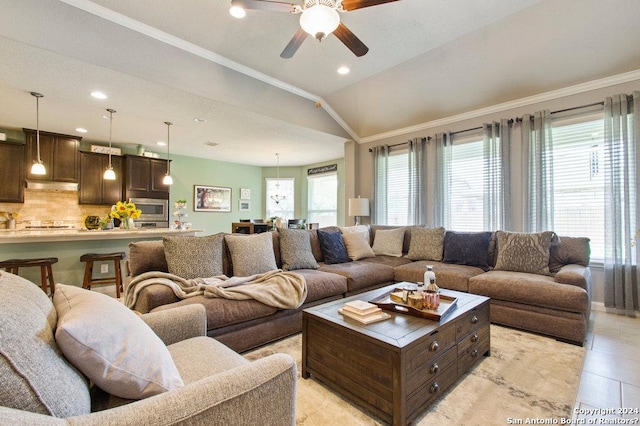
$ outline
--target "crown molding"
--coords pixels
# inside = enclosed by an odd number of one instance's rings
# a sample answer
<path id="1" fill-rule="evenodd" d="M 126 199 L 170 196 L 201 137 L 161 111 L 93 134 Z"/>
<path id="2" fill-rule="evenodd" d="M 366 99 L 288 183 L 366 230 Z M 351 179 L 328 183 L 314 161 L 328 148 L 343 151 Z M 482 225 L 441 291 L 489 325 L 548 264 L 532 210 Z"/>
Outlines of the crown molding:
<path id="1" fill-rule="evenodd" d="M 377 134 L 361 138 L 359 143 L 367 143 L 400 136 L 411 133 L 425 130 L 483 116 L 529 105 L 587 92 L 633 81 L 640 80 L 640 70 L 636 70 L 616 75 L 547 92 L 518 99 L 448 117 L 427 122 L 416 125 Z"/>

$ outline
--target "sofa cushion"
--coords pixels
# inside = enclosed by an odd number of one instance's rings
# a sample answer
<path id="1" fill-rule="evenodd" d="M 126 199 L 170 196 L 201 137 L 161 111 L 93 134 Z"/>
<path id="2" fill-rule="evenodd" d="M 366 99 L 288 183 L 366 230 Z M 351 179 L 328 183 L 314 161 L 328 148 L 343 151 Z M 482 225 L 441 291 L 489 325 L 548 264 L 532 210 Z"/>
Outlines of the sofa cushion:
<path id="1" fill-rule="evenodd" d="M 307 284 L 307 296 L 305 300 L 305 304 L 319 300 L 343 295 L 348 291 L 347 278 L 341 275 L 323 271 L 307 269 L 295 271 L 304 277 Z"/>
<path id="2" fill-rule="evenodd" d="M 355 261 L 347 263 L 322 265 L 319 270 L 341 275 L 347 278 L 347 282 L 348 292 L 358 292 L 368 288 L 373 288 L 393 282 L 394 273 L 391 267 L 382 264 L 360 261 Z"/>
<path id="3" fill-rule="evenodd" d="M 355 232 L 351 233 L 345 233 L 342 235 L 344 243 L 346 247 L 349 256 L 351 260 L 358 260 L 371 257 L 376 257 L 364 234 Z"/>
<path id="4" fill-rule="evenodd" d="M 223 242 L 224 234 L 216 234 L 202 237 L 190 236 L 165 236 L 163 239 L 164 250 L 169 272 L 186 279 L 210 277 L 223 274 Z"/>
<path id="5" fill-rule="evenodd" d="M 147 272 L 152 271 L 169 272 L 168 265 L 165 256 L 163 240 L 157 240 L 155 241 L 144 241 L 130 242 L 128 246 L 129 250 L 128 262 L 130 275 L 135 276 Z"/>
<path id="6" fill-rule="evenodd" d="M 548 231 L 537 233 L 526 233 L 497 231 L 497 244 L 498 252 L 495 269 L 497 270 L 549 275 L 550 273 L 549 267 L 550 249 L 551 240 L 554 235 L 552 231 Z"/>
<path id="7" fill-rule="evenodd" d="M 492 233 L 490 232 L 464 232 L 446 231 L 444 238 L 444 251 L 443 262 L 464 265 L 475 266 L 480 268 L 485 271 L 489 270 L 488 258 L 489 254 L 489 245 Z"/>
<path id="8" fill-rule="evenodd" d="M 371 244 L 370 239 L 370 231 L 368 226 L 366 225 L 355 225 L 357 226 L 339 227 L 340 231 L 344 236 L 344 234 L 353 233 L 357 233 L 362 234 L 364 238 L 369 246 Z"/>
<path id="9" fill-rule="evenodd" d="M 583 237 L 571 237 L 561 236 L 557 242 L 552 242 L 550 245 L 550 252 L 549 269 L 551 273 L 555 273 L 559 271 L 562 266 L 570 264 L 576 264 L 584 266 L 588 266 L 590 261 L 590 239 Z"/>
<path id="10" fill-rule="evenodd" d="M 233 272 L 235 276 L 249 276 L 266 272 L 277 269 L 277 266 L 274 254 L 273 237 L 270 232 L 263 233 L 243 236 L 244 235 L 225 235 L 225 241 L 229 248 L 233 265 Z"/>
<path id="11" fill-rule="evenodd" d="M 282 228 L 278 230 L 280 246 L 280 251 L 282 262 L 282 268 L 285 270 L 310 269 L 314 269 L 318 268 L 318 264 L 312 252 L 310 237 L 310 233 L 305 230 Z"/>
<path id="12" fill-rule="evenodd" d="M 62 356 L 54 337 L 54 331 L 57 319 L 55 308 L 44 292 L 35 284 L 18 276 L 0 270 L 0 406 L 63 418 L 91 413 L 89 385 L 83 375 L 78 371 Z"/>
<path id="13" fill-rule="evenodd" d="M 556 283 L 553 277 L 537 274 L 495 270 L 473 277 L 469 279 L 469 292 L 486 296 L 492 299 L 514 302 L 516 303 L 572 312 L 588 313 L 589 305 L 588 293 L 582 288 L 573 285 Z"/>
<path id="14" fill-rule="evenodd" d="M 414 262 L 406 257 L 384 256 L 377 256 L 373 257 L 360 259 L 364 262 L 376 263 L 389 266 L 393 268 Z"/>
<path id="15" fill-rule="evenodd" d="M 415 283 L 424 281 L 424 273 L 427 265 L 432 265 L 436 274 L 436 282 L 439 287 L 458 291 L 469 292 L 469 279 L 477 275 L 484 273 L 483 269 L 478 267 L 429 261 L 417 261 L 394 268 L 394 277 L 397 282 L 405 281 Z"/>
<path id="16" fill-rule="evenodd" d="M 321 230 L 318 230 L 318 235 L 323 255 L 324 262 L 327 264 L 336 264 L 350 262 L 351 260 L 348 255 L 341 232 L 329 232 Z"/>
<path id="17" fill-rule="evenodd" d="M 377 230 L 372 248 L 376 255 L 382 255 L 400 257 L 403 255 L 403 247 L 405 232 L 404 227 L 395 229 Z"/>
<path id="18" fill-rule="evenodd" d="M 416 227 L 411 228 L 411 240 L 407 257 L 412 260 L 423 260 L 442 261 L 443 255 L 444 238 L 445 230 L 443 227 L 433 228 Z"/>
<path id="19" fill-rule="evenodd" d="M 184 386 L 183 382 L 166 347 L 160 339 L 143 320 L 117 300 L 103 294 L 68 285 L 57 284 L 53 300 L 59 318 L 55 335 L 56 340 L 65 356 L 97 386 L 109 393 L 122 398 L 141 399 Z"/>

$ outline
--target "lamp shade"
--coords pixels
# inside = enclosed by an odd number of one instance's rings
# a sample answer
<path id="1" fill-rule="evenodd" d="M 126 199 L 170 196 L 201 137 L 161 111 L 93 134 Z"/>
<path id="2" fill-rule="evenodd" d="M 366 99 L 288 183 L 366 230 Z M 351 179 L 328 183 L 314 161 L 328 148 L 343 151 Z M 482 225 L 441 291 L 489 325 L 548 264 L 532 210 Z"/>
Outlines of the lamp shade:
<path id="1" fill-rule="evenodd" d="M 365 198 L 352 198 L 348 200 L 348 216 L 369 216 L 370 214 L 369 203 L 369 199 Z"/>
<path id="2" fill-rule="evenodd" d="M 338 13 L 335 9 L 322 5 L 315 5 L 305 10 L 300 17 L 300 25 L 304 31 L 311 35 L 316 39 L 321 40 L 336 29 L 340 23 L 340 18 Z"/>

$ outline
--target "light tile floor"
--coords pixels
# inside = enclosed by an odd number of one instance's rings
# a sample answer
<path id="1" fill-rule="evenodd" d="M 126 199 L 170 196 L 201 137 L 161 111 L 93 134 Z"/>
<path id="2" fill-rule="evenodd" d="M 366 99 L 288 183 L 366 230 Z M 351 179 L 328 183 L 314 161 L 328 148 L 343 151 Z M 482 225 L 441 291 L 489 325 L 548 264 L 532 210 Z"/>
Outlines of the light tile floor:
<path id="1" fill-rule="evenodd" d="M 592 311 L 586 346 L 587 351 L 575 404 L 573 418 L 577 424 L 631 424 L 640 425 L 640 317 L 635 318 L 598 311 Z"/>

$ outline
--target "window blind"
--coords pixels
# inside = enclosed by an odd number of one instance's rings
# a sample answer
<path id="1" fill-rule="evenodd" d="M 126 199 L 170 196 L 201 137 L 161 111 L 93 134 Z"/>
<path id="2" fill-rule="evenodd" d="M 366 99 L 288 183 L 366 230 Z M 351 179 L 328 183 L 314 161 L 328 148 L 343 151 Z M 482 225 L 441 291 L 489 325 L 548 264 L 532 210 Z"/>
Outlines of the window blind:
<path id="1" fill-rule="evenodd" d="M 311 223 L 319 223 L 319 227 L 333 226 L 337 226 L 337 201 L 338 181 L 336 173 L 327 173 L 327 174 L 308 176 L 308 221 Z"/>
<path id="2" fill-rule="evenodd" d="M 407 225 L 408 219 L 409 199 L 409 165 L 408 152 L 405 150 L 390 154 L 388 158 L 387 177 L 387 225 Z"/>

